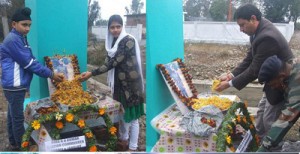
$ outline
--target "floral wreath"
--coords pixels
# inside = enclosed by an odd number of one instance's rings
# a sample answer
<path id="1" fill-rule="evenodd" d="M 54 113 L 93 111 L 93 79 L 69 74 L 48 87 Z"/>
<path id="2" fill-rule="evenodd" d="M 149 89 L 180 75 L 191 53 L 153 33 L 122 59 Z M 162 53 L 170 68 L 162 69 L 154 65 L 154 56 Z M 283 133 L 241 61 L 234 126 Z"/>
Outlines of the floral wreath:
<path id="1" fill-rule="evenodd" d="M 191 110 L 195 110 L 192 107 L 192 105 L 195 103 L 191 100 L 193 100 L 193 98 L 197 98 L 198 93 L 195 87 L 192 82 L 192 78 L 190 74 L 188 74 L 188 70 L 185 65 L 182 61 L 182 59 L 178 58 L 172 61 L 177 61 L 178 65 L 179 63 L 180 70 L 181 70 L 188 85 L 191 90 L 193 95 L 192 97 L 188 97 L 184 96 L 173 80 L 170 76 L 169 72 L 168 72 L 163 64 L 159 64 L 158 63 L 157 68 L 160 69 L 165 78 L 171 87 L 172 89 L 177 95 L 181 101 L 182 102 Z"/>
<path id="2" fill-rule="evenodd" d="M 22 137 L 21 149 L 24 151 L 29 151 L 29 141 L 32 131 L 40 129 L 41 124 L 43 124 L 47 122 L 55 122 L 55 126 L 52 131 L 51 129 L 50 136 L 56 139 L 60 139 L 60 132 L 64 127 L 65 122 L 72 123 L 76 125 L 80 128 L 87 139 L 88 143 L 88 151 L 93 152 L 97 151 L 96 142 L 95 138 L 92 132 L 86 124 L 85 121 L 77 116 L 76 113 L 83 111 L 93 111 L 98 113 L 98 117 L 102 117 L 103 118 L 105 122 L 107 127 L 107 131 L 109 132 L 109 138 L 106 144 L 107 150 L 108 151 L 112 151 L 114 150 L 116 146 L 117 136 L 116 137 L 117 128 L 113 126 L 113 125 L 109 117 L 105 112 L 105 108 L 100 108 L 97 106 L 88 105 L 82 104 L 84 105 L 76 106 L 67 112 L 54 112 L 50 114 L 40 116 L 39 118 L 30 123 L 23 136 Z"/>
<path id="3" fill-rule="evenodd" d="M 79 69 L 78 59 L 76 55 L 74 54 L 72 55 L 68 55 L 64 56 L 58 55 L 53 56 L 53 58 L 55 58 L 60 59 L 64 57 L 67 57 L 71 59 L 71 65 L 72 63 L 74 73 L 74 77 L 78 75 L 80 75 L 80 67 Z M 50 57 L 49 56 L 45 56 L 44 59 L 47 67 L 53 71 L 54 71 L 53 68 L 53 64 Z M 58 84 L 55 80 L 51 80 L 51 81 L 56 88 L 57 88 L 57 84 Z"/>
<path id="4" fill-rule="evenodd" d="M 233 145 L 232 140 L 232 136 L 236 127 L 237 124 L 239 124 L 246 130 L 250 130 L 251 134 L 253 138 L 249 144 L 249 150 L 252 152 L 257 151 L 259 144 L 259 138 L 257 134 L 256 135 L 256 130 L 253 124 L 254 118 L 250 117 L 249 113 L 247 109 L 247 103 L 237 102 L 235 102 L 229 110 L 228 110 L 226 115 L 217 134 L 218 137 L 216 146 L 217 150 L 217 152 L 225 152 L 226 148 L 227 145 L 231 151 L 235 153 L 236 150 Z M 238 115 L 234 114 L 239 110 L 239 114 Z"/>

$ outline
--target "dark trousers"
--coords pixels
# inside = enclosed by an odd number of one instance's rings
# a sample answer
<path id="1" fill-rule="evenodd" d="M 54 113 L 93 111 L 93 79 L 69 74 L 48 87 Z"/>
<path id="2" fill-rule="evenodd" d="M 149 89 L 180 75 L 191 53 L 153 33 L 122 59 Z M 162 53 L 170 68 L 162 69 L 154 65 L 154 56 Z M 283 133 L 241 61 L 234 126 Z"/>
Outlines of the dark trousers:
<path id="1" fill-rule="evenodd" d="M 24 124 L 24 115 L 23 110 L 24 112 L 24 108 L 23 106 L 26 92 L 25 90 L 15 91 L 10 91 L 4 90 L 4 94 L 6 98 L 8 103 L 7 120 L 7 126 L 9 141 L 11 145 L 21 147 L 21 145 L 22 137 L 25 131 Z"/>

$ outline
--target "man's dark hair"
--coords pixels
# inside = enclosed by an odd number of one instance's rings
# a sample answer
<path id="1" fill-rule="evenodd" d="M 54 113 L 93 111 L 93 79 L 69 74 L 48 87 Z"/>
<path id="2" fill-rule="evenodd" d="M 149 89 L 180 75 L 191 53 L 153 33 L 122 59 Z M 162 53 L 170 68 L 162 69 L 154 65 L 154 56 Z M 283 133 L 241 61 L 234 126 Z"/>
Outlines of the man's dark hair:
<path id="1" fill-rule="evenodd" d="M 252 15 L 255 15 L 257 20 L 260 21 L 261 19 L 262 14 L 257 7 L 251 4 L 246 4 L 244 5 L 239 7 L 236 11 L 234 15 L 234 20 L 241 19 L 245 19 L 249 21 L 250 20 Z"/>

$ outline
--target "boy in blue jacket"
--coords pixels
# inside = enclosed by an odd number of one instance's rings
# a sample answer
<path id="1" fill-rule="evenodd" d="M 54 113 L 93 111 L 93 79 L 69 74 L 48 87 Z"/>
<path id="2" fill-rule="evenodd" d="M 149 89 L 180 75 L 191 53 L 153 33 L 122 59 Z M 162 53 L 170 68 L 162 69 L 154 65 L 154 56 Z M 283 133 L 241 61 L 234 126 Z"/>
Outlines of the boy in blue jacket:
<path id="1" fill-rule="evenodd" d="M 1 82 L 3 89 L 4 94 L 8 102 L 7 123 L 7 127 L 10 145 L 7 150 L 12 151 L 19 151 L 21 144 L 22 136 L 25 132 L 24 123 L 23 105 L 26 91 L 30 89 L 29 88 L 33 75 L 34 74 L 44 78 L 51 78 L 51 79 L 59 82 L 63 80 L 64 76 L 61 74 L 57 74 L 53 72 L 48 68 L 39 63 L 33 55 L 26 36 L 30 30 L 31 22 L 30 13 L 31 15 L 31 10 L 28 8 L 24 8 L 16 11 L 12 18 L 12 26 L 13 28 L 6 38 L 4 39 L 3 43 L 0 48 L 1 58 L 2 73 Z"/>

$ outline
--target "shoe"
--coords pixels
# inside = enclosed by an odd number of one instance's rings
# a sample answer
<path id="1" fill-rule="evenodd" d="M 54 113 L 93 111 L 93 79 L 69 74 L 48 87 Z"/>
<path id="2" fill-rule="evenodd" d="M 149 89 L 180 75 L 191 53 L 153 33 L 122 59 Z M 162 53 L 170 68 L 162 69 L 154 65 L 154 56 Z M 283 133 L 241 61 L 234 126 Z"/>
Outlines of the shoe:
<path id="1" fill-rule="evenodd" d="M 130 149 L 128 149 L 128 152 L 137 152 L 138 150 L 139 149 L 134 150 Z"/>
<path id="2" fill-rule="evenodd" d="M 21 151 L 19 147 L 17 146 L 11 145 L 9 145 L 5 147 L 4 151 Z"/>
<path id="3" fill-rule="evenodd" d="M 278 142 L 278 145 L 274 147 L 272 147 L 271 146 L 270 151 L 275 152 L 281 152 L 282 148 L 282 147 L 284 143 L 282 140 L 279 144 Z"/>
<path id="4" fill-rule="evenodd" d="M 117 148 L 116 146 L 116 151 L 127 151 L 129 146 L 128 141 L 124 140 L 118 140 L 116 144 Z"/>

